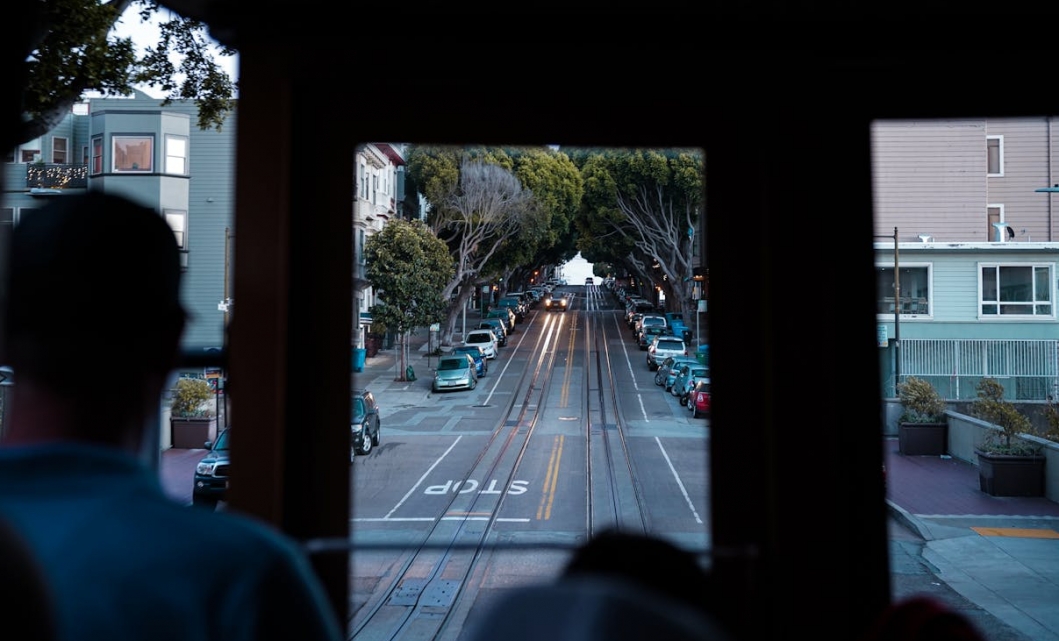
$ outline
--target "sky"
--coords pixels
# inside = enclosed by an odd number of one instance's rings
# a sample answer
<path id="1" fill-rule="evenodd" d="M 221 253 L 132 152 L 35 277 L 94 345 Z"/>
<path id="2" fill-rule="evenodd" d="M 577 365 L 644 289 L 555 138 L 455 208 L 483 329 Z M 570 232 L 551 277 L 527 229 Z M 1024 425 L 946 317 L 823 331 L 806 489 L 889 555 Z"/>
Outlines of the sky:
<path id="1" fill-rule="evenodd" d="M 112 37 L 131 37 L 137 46 L 137 53 L 142 57 L 147 47 L 156 45 L 159 39 L 158 18 L 167 19 L 171 11 L 163 7 L 158 10 L 151 22 L 143 23 L 140 18 L 138 5 L 133 4 L 124 13 L 112 33 Z M 238 55 L 232 56 L 225 56 L 217 55 L 217 62 L 228 74 L 234 82 L 238 80 Z M 135 87 L 155 98 L 165 98 L 165 93 L 161 89 L 147 85 Z"/>

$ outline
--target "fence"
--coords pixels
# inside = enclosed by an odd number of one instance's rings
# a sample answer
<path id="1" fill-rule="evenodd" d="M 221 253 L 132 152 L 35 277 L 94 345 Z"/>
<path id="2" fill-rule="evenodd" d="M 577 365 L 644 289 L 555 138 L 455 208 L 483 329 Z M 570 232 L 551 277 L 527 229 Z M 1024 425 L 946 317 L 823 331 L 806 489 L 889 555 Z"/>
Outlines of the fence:
<path id="1" fill-rule="evenodd" d="M 1012 400 L 1044 401 L 1051 397 L 1056 398 L 1059 391 L 1059 340 L 924 339 L 901 340 L 900 352 L 902 377 L 915 376 L 930 381 L 946 400 L 967 400 L 975 398 L 977 382 L 983 378 L 996 378 L 1003 384 L 1008 398 Z"/>

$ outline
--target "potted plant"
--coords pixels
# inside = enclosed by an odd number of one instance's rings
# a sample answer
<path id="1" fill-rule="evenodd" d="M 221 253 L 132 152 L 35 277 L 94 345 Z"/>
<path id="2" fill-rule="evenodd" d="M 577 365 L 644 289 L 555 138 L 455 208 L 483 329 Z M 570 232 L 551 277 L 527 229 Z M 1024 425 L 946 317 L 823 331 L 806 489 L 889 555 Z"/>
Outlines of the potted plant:
<path id="1" fill-rule="evenodd" d="M 932 384 L 925 379 L 909 376 L 897 386 L 898 396 L 903 408 L 903 412 L 899 419 L 898 430 L 898 438 L 899 452 L 906 455 L 921 455 L 940 456 L 947 453 L 948 423 L 944 415 L 946 404 Z"/>
<path id="2" fill-rule="evenodd" d="M 196 449 L 205 447 L 205 442 L 216 438 L 216 422 L 215 413 L 212 403 L 215 398 L 215 391 L 205 379 L 199 378 L 181 377 L 177 382 L 172 392 L 170 407 L 170 419 L 172 447 L 183 449 Z"/>
<path id="3" fill-rule="evenodd" d="M 1004 397 L 1004 387 L 994 378 L 984 378 L 977 384 L 977 398 L 972 404 L 972 414 L 999 428 L 974 449 L 979 463 L 980 490 L 994 496 L 1044 496 L 1044 470 L 1045 458 L 1039 446 L 1017 437 L 1022 434 L 1032 432 L 1032 422 Z"/>

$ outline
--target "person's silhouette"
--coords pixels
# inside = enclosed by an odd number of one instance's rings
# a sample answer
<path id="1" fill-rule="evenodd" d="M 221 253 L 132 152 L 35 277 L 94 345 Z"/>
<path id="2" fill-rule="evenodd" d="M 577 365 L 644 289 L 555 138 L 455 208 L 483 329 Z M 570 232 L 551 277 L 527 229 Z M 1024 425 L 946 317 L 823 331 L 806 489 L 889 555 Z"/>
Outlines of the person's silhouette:
<path id="1" fill-rule="evenodd" d="M 343 638 L 339 622 L 302 549 L 275 529 L 245 516 L 201 510 L 176 503 L 165 495 L 156 472 L 140 455 L 159 410 L 161 395 L 176 365 L 186 314 L 180 299 L 181 268 L 174 233 L 159 214 L 119 196 L 92 192 L 59 198 L 39 211 L 25 214 L 11 233 L 1 361 L 14 371 L 13 395 L 0 446 L 0 513 L 30 546 L 54 595 L 56 630 L 63 641 L 112 638 L 166 640 L 298 639 L 336 641 Z"/>

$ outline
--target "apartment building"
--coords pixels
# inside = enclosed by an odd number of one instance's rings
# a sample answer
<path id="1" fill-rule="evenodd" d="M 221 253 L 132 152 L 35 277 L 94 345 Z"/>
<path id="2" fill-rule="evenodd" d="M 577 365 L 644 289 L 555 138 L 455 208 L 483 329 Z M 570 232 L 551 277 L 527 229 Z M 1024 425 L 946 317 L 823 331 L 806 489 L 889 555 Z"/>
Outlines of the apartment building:
<path id="1" fill-rule="evenodd" d="M 1059 322 L 1057 311 L 1059 232 L 1053 211 L 1057 194 L 1043 190 L 1056 183 L 1055 168 L 1059 155 L 1052 117 L 875 122 L 871 130 L 878 336 L 884 396 L 894 397 L 894 383 L 901 377 L 914 375 L 929 379 L 947 399 L 973 399 L 975 381 L 986 376 L 999 378 L 1013 400 L 1044 400 L 1059 393 Z"/>

